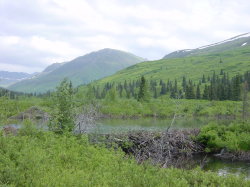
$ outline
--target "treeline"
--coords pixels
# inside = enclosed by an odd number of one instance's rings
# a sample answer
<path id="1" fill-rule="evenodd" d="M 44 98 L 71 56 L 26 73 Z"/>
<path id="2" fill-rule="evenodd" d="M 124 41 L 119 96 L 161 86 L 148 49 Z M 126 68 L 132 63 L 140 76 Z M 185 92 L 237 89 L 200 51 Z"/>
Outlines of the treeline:
<path id="1" fill-rule="evenodd" d="M 138 80 L 128 81 L 125 80 L 123 83 L 118 83 L 118 84 L 107 82 L 103 87 L 97 86 L 92 87 L 93 95 L 98 99 L 102 99 L 106 97 L 111 92 L 121 98 L 134 98 L 140 100 L 141 95 L 149 95 L 154 98 L 158 98 L 159 96 L 168 95 L 172 98 L 187 99 L 193 99 L 216 100 L 233 100 L 235 101 L 242 100 L 242 91 L 249 91 L 250 85 L 250 72 L 248 71 L 243 74 L 244 75 L 238 74 L 230 79 L 229 74 L 221 70 L 219 74 L 213 73 L 214 75 L 206 77 L 204 74 L 197 83 L 196 83 L 190 79 L 183 75 L 182 81 L 172 80 L 165 81 L 161 80 L 150 80 L 143 83 L 144 77 Z M 142 88 L 142 83 L 144 85 Z"/>
<path id="2" fill-rule="evenodd" d="M 9 98 L 10 99 L 16 99 L 20 96 L 25 96 L 30 97 L 34 95 L 35 94 L 31 94 L 19 92 L 11 91 L 7 89 L 3 88 L 0 88 L 0 97 L 5 96 Z"/>

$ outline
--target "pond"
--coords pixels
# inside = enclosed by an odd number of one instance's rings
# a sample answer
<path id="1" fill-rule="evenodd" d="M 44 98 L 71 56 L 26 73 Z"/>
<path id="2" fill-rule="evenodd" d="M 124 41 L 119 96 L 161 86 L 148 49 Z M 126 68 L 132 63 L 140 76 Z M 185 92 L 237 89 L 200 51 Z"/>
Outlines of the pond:
<path id="1" fill-rule="evenodd" d="M 138 130 L 161 131 L 167 129 L 170 125 L 172 123 L 172 119 L 171 118 L 167 119 L 149 118 L 141 118 L 137 119 L 101 119 L 97 121 L 95 130 L 93 131 L 100 133 L 117 133 L 130 131 L 137 130 Z M 215 122 L 221 124 L 227 124 L 231 122 L 231 119 L 224 119 L 208 118 L 202 117 L 204 118 L 176 118 L 171 128 L 180 129 L 184 129 L 199 128 L 209 123 L 210 122 Z"/>
<path id="2" fill-rule="evenodd" d="M 167 129 L 170 125 L 173 119 L 166 119 L 144 118 L 138 119 L 102 119 L 96 122 L 96 127 L 93 131 L 104 134 L 113 133 L 118 133 L 130 131 L 135 130 L 161 131 Z M 205 157 L 204 167 L 203 165 L 202 169 L 206 171 L 211 171 L 216 172 L 221 176 L 230 174 L 237 175 L 244 175 L 248 179 L 250 179 L 250 162 L 232 162 L 227 160 L 223 160 L 215 157 L 211 155 L 204 157 L 206 156 L 197 155 L 194 159 L 195 167 L 200 166 L 201 162 L 203 162 Z M 219 124 L 228 124 L 233 120 L 229 119 L 202 118 L 177 118 L 171 128 L 180 129 L 184 129 L 199 128 L 211 122 L 215 122 Z"/>
<path id="3" fill-rule="evenodd" d="M 209 171 L 217 172 L 219 174 L 217 175 L 224 176 L 230 174 L 236 175 L 238 176 L 243 175 L 245 178 L 250 179 L 250 162 L 236 161 L 224 160 L 217 158 L 213 156 L 207 156 L 205 160 L 205 163 L 202 170 Z M 197 158 L 197 161 L 201 161 L 201 158 Z"/>

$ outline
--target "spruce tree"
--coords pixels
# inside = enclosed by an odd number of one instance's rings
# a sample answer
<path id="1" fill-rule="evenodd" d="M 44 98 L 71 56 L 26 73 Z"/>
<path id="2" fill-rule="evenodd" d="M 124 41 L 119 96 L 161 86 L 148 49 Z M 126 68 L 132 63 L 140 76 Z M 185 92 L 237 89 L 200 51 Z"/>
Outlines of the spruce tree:
<path id="1" fill-rule="evenodd" d="M 173 88 L 170 92 L 170 97 L 172 98 L 176 98 L 176 93 L 174 89 Z"/>
<path id="2" fill-rule="evenodd" d="M 141 78 L 139 90 L 138 97 L 138 101 L 142 102 L 146 102 L 150 100 L 150 98 L 149 89 L 145 78 L 144 77 L 143 75 Z"/>
<path id="3" fill-rule="evenodd" d="M 165 83 L 162 83 L 161 88 L 160 94 L 163 95 L 165 95 L 167 92 L 167 88 Z"/>
<path id="4" fill-rule="evenodd" d="M 232 94 L 233 94 L 232 96 L 233 100 L 237 101 L 240 100 L 241 92 L 241 85 L 240 87 L 241 81 L 240 82 L 241 78 L 240 75 L 236 75 L 236 76 L 233 80 L 233 90 Z"/>
<path id="5" fill-rule="evenodd" d="M 197 85 L 196 92 L 196 99 L 201 99 L 201 96 L 200 89 L 199 85 Z"/>
<path id="6" fill-rule="evenodd" d="M 202 83 L 206 83 L 205 75 L 203 73 L 202 82 Z"/>
<path id="7" fill-rule="evenodd" d="M 243 99 L 242 112 L 242 116 L 244 120 L 248 119 L 249 115 L 249 111 L 250 109 L 249 105 L 250 105 L 248 97 L 248 89 L 249 91 L 248 83 L 246 80 L 243 84 L 243 97 L 242 101 Z"/>
<path id="8" fill-rule="evenodd" d="M 203 93 L 203 97 L 202 98 L 206 100 L 210 99 L 209 98 L 209 90 L 207 85 L 205 85 L 204 92 Z"/>
<path id="9" fill-rule="evenodd" d="M 186 91 L 186 84 L 187 86 L 186 78 L 187 77 L 183 76 L 182 85 L 184 92 Z"/>

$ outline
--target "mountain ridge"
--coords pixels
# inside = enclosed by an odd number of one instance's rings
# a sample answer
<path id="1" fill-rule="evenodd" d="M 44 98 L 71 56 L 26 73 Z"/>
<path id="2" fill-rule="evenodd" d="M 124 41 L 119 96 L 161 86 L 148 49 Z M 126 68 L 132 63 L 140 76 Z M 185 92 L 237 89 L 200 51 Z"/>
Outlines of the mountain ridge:
<path id="1" fill-rule="evenodd" d="M 211 52 L 211 48 L 213 47 L 220 48 L 220 51 L 224 51 L 229 49 L 230 47 L 234 47 L 239 44 L 238 48 L 239 47 L 241 47 L 245 45 L 250 45 L 250 32 L 242 34 L 241 34 L 225 40 L 211 44 L 207 45 L 192 49 L 188 49 L 178 50 L 170 53 L 164 56 L 163 59 L 174 58 L 190 56 L 192 56 L 207 53 Z M 226 44 L 230 44 L 230 41 L 232 44 L 232 41 L 234 45 L 229 46 Z M 249 38 L 246 42 L 245 38 Z M 245 41 L 245 43 L 242 43 L 242 41 Z"/>
<path id="2" fill-rule="evenodd" d="M 11 89 L 10 90 L 26 92 L 38 92 L 42 93 L 47 91 L 52 90 L 60 83 L 62 79 L 66 77 L 70 79 L 75 87 L 81 84 L 86 84 L 90 82 L 104 77 L 112 74 L 124 68 L 137 63 L 144 61 L 144 59 L 130 53 L 118 50 L 106 48 L 101 50 L 92 52 L 82 56 L 80 56 L 66 63 L 60 64 L 62 63 L 53 64 L 47 67 L 43 72 L 36 76 L 31 79 L 21 81 L 7 88 Z"/>
<path id="3" fill-rule="evenodd" d="M 182 50 L 176 51 L 165 56 L 165 58 L 159 60 L 143 62 L 129 67 L 118 72 L 113 75 L 100 80 L 95 82 L 94 84 L 103 85 L 108 82 L 111 83 L 122 83 L 126 80 L 127 81 L 131 81 L 138 80 L 141 76 L 145 76 L 148 80 L 162 80 L 167 81 L 176 79 L 180 81 L 182 80 L 183 76 L 185 76 L 194 81 L 199 81 L 203 74 L 207 77 L 212 75 L 214 71 L 218 74 L 222 71 L 229 73 L 230 77 L 239 73 L 243 73 L 246 71 L 250 71 L 250 33 L 246 33 L 229 39 L 222 42 L 217 42 L 216 45 L 213 44 L 201 47 L 191 50 Z"/>
<path id="4" fill-rule="evenodd" d="M 0 87 L 4 87 L 5 88 L 21 80 L 27 79 L 31 77 L 37 73 L 28 74 L 30 73 L 20 72 L 16 72 L 4 71 L 0 71 Z"/>

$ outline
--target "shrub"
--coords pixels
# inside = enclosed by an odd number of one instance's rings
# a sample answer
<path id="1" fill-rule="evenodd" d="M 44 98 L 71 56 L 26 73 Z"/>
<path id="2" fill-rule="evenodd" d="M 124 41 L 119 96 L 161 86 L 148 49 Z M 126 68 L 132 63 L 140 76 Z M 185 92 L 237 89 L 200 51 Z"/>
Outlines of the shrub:
<path id="1" fill-rule="evenodd" d="M 0 136 L 0 186 L 249 186 L 250 182 L 241 178 L 235 176 L 221 177 L 215 173 L 209 172 L 204 172 L 199 169 L 189 170 L 173 169 L 175 168 L 164 169 L 147 164 L 138 165 L 134 159 L 125 158 L 124 153 L 119 150 L 116 151 L 95 145 L 90 145 L 86 136 L 74 136 L 69 134 L 57 134 L 49 132 L 38 131 L 37 133 L 23 129 L 25 133 L 20 134 L 16 136 Z"/>
<path id="2" fill-rule="evenodd" d="M 222 148 L 226 148 L 232 151 L 238 151 L 242 150 L 246 151 L 250 150 L 250 138 L 249 134 L 250 130 L 250 124 L 246 123 L 235 123 L 228 125 L 219 125 L 212 123 L 209 124 L 209 125 L 202 127 L 201 131 L 197 138 L 197 140 L 204 144 L 209 151 L 216 151 Z"/>

